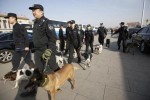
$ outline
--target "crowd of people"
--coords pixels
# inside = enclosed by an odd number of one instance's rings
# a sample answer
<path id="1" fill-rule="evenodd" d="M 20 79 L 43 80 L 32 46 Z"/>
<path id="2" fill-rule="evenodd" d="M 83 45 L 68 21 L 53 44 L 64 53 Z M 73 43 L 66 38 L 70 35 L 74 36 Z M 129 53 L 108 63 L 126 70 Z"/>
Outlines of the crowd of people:
<path id="1" fill-rule="evenodd" d="M 49 19 L 47 19 L 44 15 L 44 9 L 42 5 L 38 4 L 34 4 L 33 6 L 28 8 L 32 11 L 32 12 L 35 19 L 34 21 L 33 30 L 33 37 L 34 51 L 35 49 L 34 56 L 34 63 L 31 59 L 31 53 L 29 47 L 29 42 L 27 34 L 27 32 L 24 27 L 21 26 L 17 21 L 17 15 L 14 13 L 8 13 L 6 17 L 4 18 L 8 18 L 9 23 L 13 25 L 13 37 L 15 45 L 15 51 L 12 62 L 13 69 L 8 73 L 12 73 L 16 72 L 20 65 L 21 57 L 23 57 L 30 68 L 38 68 L 41 73 L 49 74 L 59 70 L 60 69 L 57 63 L 56 64 L 56 60 L 55 56 L 57 52 L 56 47 L 56 40 L 57 40 L 54 27 L 50 24 L 48 23 Z M 68 62 L 70 65 L 73 61 L 73 56 L 74 50 L 76 51 L 78 60 L 78 63 L 81 63 L 81 58 L 80 51 L 84 41 L 86 46 L 85 53 L 90 53 L 88 52 L 94 53 L 93 48 L 94 36 L 91 25 L 89 23 L 85 31 L 83 31 L 82 27 L 77 25 L 74 20 L 72 20 L 67 22 L 68 25 L 66 29 L 66 38 L 64 38 L 63 27 L 61 24 L 59 32 L 60 47 L 60 51 L 64 51 L 65 56 L 68 52 L 69 54 Z M 121 26 L 115 33 L 111 33 L 114 34 L 119 33 L 118 44 L 118 49 L 120 49 L 120 42 L 123 41 L 123 53 L 125 49 L 125 43 L 127 30 L 123 27 L 124 23 L 123 22 L 120 24 Z M 99 35 L 98 40 L 101 45 L 105 44 L 104 43 L 104 40 L 107 34 L 107 30 L 106 29 L 103 25 L 103 23 L 100 23 L 100 26 L 97 31 L 98 35 Z M 37 85 L 33 83 L 33 88 L 28 91 L 21 93 L 21 96 L 24 97 L 28 96 L 35 95 L 37 91 Z M 46 60 L 44 60 L 45 56 L 45 52 L 46 54 L 48 52 L 50 59 Z M 65 42 L 66 44 L 66 48 L 64 48 L 65 46 Z M 90 46 L 91 50 L 88 50 Z"/>

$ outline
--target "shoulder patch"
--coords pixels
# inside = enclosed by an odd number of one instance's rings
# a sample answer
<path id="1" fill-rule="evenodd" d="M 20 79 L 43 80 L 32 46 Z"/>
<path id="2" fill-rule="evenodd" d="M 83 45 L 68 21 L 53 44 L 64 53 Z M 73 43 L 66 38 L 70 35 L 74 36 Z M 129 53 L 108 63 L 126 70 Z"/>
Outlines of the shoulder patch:
<path id="1" fill-rule="evenodd" d="M 51 30 L 55 29 L 54 28 L 54 26 L 50 24 L 48 24 L 48 28 Z"/>

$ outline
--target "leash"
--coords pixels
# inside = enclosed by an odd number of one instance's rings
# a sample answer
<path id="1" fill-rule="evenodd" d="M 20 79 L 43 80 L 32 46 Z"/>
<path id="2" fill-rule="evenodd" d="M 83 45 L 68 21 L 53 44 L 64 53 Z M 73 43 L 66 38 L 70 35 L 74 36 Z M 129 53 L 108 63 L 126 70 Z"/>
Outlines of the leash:
<path id="1" fill-rule="evenodd" d="M 48 61 L 49 61 L 52 54 L 52 51 L 50 49 L 46 49 L 42 55 L 42 58 L 45 62 L 45 67 L 43 72 L 47 71 L 46 70 L 46 68 L 47 68 L 51 69 L 48 67 Z"/>
<path id="2" fill-rule="evenodd" d="M 18 68 L 18 69 L 23 67 L 25 64 L 25 59 L 27 55 L 30 51 L 31 50 L 27 51 L 27 52 L 24 57 L 24 58 L 20 64 Z M 22 51 L 24 51 L 23 49 Z"/>

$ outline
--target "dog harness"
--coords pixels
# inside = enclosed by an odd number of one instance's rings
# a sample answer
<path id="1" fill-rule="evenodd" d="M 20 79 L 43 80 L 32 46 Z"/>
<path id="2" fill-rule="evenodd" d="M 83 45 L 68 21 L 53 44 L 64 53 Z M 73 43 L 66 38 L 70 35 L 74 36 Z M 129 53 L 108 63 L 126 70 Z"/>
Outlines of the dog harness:
<path id="1" fill-rule="evenodd" d="M 48 84 L 49 80 L 47 77 L 44 77 L 43 83 L 42 81 L 41 83 L 41 87 L 43 87 Z"/>

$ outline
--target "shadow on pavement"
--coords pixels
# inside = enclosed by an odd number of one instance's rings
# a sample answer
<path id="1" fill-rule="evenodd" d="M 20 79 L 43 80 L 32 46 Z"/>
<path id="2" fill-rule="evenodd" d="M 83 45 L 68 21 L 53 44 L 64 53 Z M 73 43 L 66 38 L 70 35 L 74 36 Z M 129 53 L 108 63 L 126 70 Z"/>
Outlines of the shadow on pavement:
<path id="1" fill-rule="evenodd" d="M 25 92 L 25 89 L 24 88 L 28 82 L 29 81 L 22 81 L 19 85 L 18 91 L 14 100 L 36 100 L 36 96 L 31 96 L 33 97 L 29 96 L 31 97 L 22 97 L 19 95 L 23 92 Z"/>
<path id="2" fill-rule="evenodd" d="M 117 42 L 117 39 L 115 39 L 116 41 L 114 41 L 110 43 L 110 47 L 108 48 L 104 46 L 104 50 L 107 50 L 105 49 L 115 52 L 119 52 L 112 54 L 110 51 L 111 56 L 116 55 L 120 55 L 111 59 L 111 60 L 113 64 L 109 67 L 109 72 L 111 81 L 108 82 L 111 82 L 105 85 L 109 85 L 113 87 L 109 91 L 111 94 L 108 95 L 115 95 L 118 97 L 114 97 L 111 99 L 116 100 L 120 100 L 117 98 L 125 98 L 125 100 L 150 100 L 150 62 L 150 54 L 144 54 L 140 52 L 138 48 L 135 49 L 135 55 L 132 55 L 132 53 L 123 53 L 122 47 L 122 43 L 121 45 L 121 49 L 120 50 L 116 50 L 118 49 Z M 110 40 L 112 40 L 115 38 L 110 38 Z M 121 66 L 116 66 L 116 65 L 120 65 Z M 107 97 L 108 96 L 104 97 L 107 98 Z M 114 98 L 116 99 L 113 99 Z"/>

